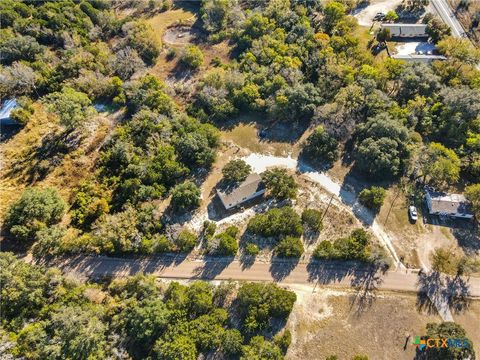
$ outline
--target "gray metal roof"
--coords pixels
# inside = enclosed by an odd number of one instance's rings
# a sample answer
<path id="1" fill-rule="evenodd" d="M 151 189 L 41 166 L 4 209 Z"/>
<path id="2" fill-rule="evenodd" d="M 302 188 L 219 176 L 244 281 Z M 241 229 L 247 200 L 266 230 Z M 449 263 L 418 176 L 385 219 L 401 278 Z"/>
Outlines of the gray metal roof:
<path id="1" fill-rule="evenodd" d="M 464 196 L 460 194 L 450 194 L 442 192 L 430 191 L 426 190 L 431 199 L 431 207 L 430 211 L 434 213 L 455 214 L 464 214 L 473 215 L 471 209 L 470 204 Z"/>
<path id="2" fill-rule="evenodd" d="M 252 173 L 242 182 L 236 185 L 219 188 L 217 188 L 217 193 L 224 206 L 228 207 L 234 204 L 241 203 L 254 194 L 266 188 L 260 176 L 256 173 Z"/>
<path id="3" fill-rule="evenodd" d="M 400 60 L 411 61 L 421 62 L 428 63 L 436 60 L 443 61 L 447 59 L 446 57 L 441 55 L 425 54 L 420 54 L 400 55 L 396 54 L 391 56 L 392 58 Z"/>
<path id="4" fill-rule="evenodd" d="M 389 23 L 385 23 L 381 24 L 381 29 L 389 29 L 391 36 L 402 37 L 426 37 L 428 36 L 426 32 L 427 25 L 423 24 L 411 24 Z"/>

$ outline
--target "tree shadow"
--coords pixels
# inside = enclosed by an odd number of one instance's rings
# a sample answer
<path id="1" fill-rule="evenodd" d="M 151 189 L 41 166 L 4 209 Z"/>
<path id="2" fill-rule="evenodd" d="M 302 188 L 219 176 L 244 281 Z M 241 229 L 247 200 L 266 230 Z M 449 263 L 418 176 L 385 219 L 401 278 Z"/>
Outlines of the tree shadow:
<path id="1" fill-rule="evenodd" d="M 446 289 L 447 299 L 450 307 L 453 312 L 458 314 L 465 311 L 469 308 L 470 304 L 470 288 L 468 284 L 468 280 L 463 279 L 459 276 L 452 278 L 447 278 Z"/>
<path id="2" fill-rule="evenodd" d="M 416 307 L 419 312 L 425 312 L 430 315 L 439 313 L 433 301 L 436 297 L 441 296 L 441 290 L 444 285 L 441 277 L 439 272 L 432 272 L 428 273 L 421 271 L 418 276 L 417 285 L 418 290 L 417 294 Z"/>
<path id="3" fill-rule="evenodd" d="M 278 258 L 274 257 L 271 262 L 269 270 L 274 280 L 274 281 L 278 282 L 284 280 L 299 263 L 300 258 Z"/>
<path id="4" fill-rule="evenodd" d="M 194 269 L 194 276 L 199 279 L 208 280 L 213 280 L 225 270 L 234 259 L 234 256 L 228 257 L 220 257 L 205 257 L 202 265 L 200 265 Z"/>
<path id="5" fill-rule="evenodd" d="M 17 134 L 23 127 L 23 126 L 16 124 L 2 124 L 0 120 L 0 143 L 5 142 L 6 142 Z"/>
<path id="6" fill-rule="evenodd" d="M 359 315 L 369 308 L 374 302 L 376 298 L 376 292 L 378 288 L 383 282 L 383 276 L 388 268 L 371 265 L 367 271 L 363 272 L 357 272 L 351 281 L 351 285 L 356 291 L 355 297 L 351 300 L 351 308 L 355 308 L 355 312 L 357 316 Z"/>
<path id="7" fill-rule="evenodd" d="M 480 230 L 478 224 L 470 220 L 468 227 L 457 227 L 452 229 L 452 233 L 458 242 L 459 245 L 464 251 L 467 255 L 472 256 L 478 255 L 480 252 Z"/>

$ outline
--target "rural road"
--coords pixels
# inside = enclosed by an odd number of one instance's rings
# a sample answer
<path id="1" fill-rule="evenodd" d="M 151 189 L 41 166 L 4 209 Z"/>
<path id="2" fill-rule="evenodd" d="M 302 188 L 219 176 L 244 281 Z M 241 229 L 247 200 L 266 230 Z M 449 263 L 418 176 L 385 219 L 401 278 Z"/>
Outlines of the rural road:
<path id="1" fill-rule="evenodd" d="M 447 25 L 451 28 L 452 32 L 452 36 L 459 38 L 465 37 L 465 33 L 462 26 L 455 16 L 453 11 L 447 2 L 447 0 L 432 0 L 432 3 L 435 8 L 440 16 Z"/>
<path id="2" fill-rule="evenodd" d="M 384 273 L 374 272 L 366 267 L 344 262 L 296 262 L 285 260 L 275 260 L 271 262 L 256 262 L 248 263 L 235 260 L 220 258 L 205 258 L 201 260 L 194 260 L 178 256 L 153 256 L 137 258 L 116 258 L 101 256 L 78 256 L 57 261 L 54 265 L 66 273 L 71 273 L 96 278 L 107 276 L 120 277 L 129 276 L 141 272 L 162 278 L 173 279 L 229 280 L 248 281 L 272 281 L 284 284 L 303 284 L 348 287 L 370 290 L 390 290 L 395 291 L 418 292 L 420 287 L 426 291 L 429 296 L 436 296 L 439 290 L 445 295 L 445 291 L 458 293 L 460 289 L 463 295 L 474 297 L 480 297 L 480 278 L 462 279 L 458 290 L 453 283 L 446 284 L 439 278 L 423 277 L 416 272 L 401 269 Z M 440 289 L 445 284 L 444 290 Z"/>

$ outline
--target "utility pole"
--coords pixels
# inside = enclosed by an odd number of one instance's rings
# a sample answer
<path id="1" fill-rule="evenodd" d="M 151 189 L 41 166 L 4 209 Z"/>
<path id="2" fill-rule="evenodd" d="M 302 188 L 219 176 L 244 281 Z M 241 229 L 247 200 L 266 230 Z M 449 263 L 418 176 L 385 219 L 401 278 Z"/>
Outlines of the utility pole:
<path id="1" fill-rule="evenodd" d="M 329 202 L 327 207 L 323 215 L 322 216 L 321 220 L 323 221 L 324 218 L 332 202 L 335 195 L 333 193 L 332 195 Z"/>

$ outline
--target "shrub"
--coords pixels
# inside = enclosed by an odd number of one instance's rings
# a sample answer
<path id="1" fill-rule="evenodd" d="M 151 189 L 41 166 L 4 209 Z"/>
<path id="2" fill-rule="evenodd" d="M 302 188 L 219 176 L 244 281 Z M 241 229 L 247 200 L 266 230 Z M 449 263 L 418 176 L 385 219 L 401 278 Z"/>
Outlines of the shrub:
<path id="1" fill-rule="evenodd" d="M 364 229 L 358 228 L 360 229 L 353 230 L 349 237 L 336 239 L 333 244 L 326 240 L 321 242 L 314 251 L 315 258 L 324 259 L 350 260 L 373 261 L 370 257 L 370 243 L 368 235 Z"/>
<path id="2" fill-rule="evenodd" d="M 273 197 L 280 200 L 287 199 L 295 199 L 298 187 L 293 177 L 289 175 L 286 169 L 278 168 L 274 168 L 266 171 L 261 175 L 266 187 L 269 194 Z"/>
<path id="3" fill-rule="evenodd" d="M 252 171 L 251 166 L 247 164 L 244 160 L 238 159 L 236 160 L 231 160 L 224 166 L 222 170 L 223 178 L 228 182 L 240 182 L 246 179 L 251 172 Z"/>
<path id="4" fill-rule="evenodd" d="M 229 329 L 224 332 L 221 338 L 221 342 L 223 351 L 228 355 L 233 356 L 241 353 L 243 341 L 243 337 L 239 330 L 235 329 Z"/>
<path id="5" fill-rule="evenodd" d="M 193 182 L 189 181 L 185 181 L 185 182 L 176 186 L 172 191 L 172 197 L 171 201 L 172 205 L 175 210 L 190 210 L 195 208 L 200 205 L 200 199 L 201 191 Z"/>
<path id="6" fill-rule="evenodd" d="M 314 131 L 308 138 L 303 148 L 305 154 L 313 160 L 325 160 L 330 163 L 336 160 L 338 156 L 338 143 L 336 139 L 325 131 L 324 127 L 320 125 Z"/>
<path id="7" fill-rule="evenodd" d="M 178 236 L 175 240 L 175 244 L 179 252 L 189 252 L 195 247 L 197 240 L 197 236 L 193 233 L 185 229 L 180 232 Z"/>
<path id="8" fill-rule="evenodd" d="M 359 201 L 364 205 L 371 209 L 376 210 L 374 211 L 379 211 L 384 201 L 386 194 L 385 188 L 373 186 L 369 189 L 364 189 L 360 192 L 359 197 Z"/>
<path id="9" fill-rule="evenodd" d="M 288 330 L 288 329 L 284 331 L 282 335 L 278 334 L 274 337 L 274 341 L 277 346 L 281 349 L 284 354 L 286 353 L 290 345 L 292 340 L 292 336 L 290 330 Z"/>
<path id="10" fill-rule="evenodd" d="M 190 45 L 186 46 L 181 56 L 180 60 L 183 65 L 193 70 L 197 69 L 198 68 L 203 64 L 204 60 L 204 56 L 202 52 L 197 46 L 193 45 Z"/>
<path id="11" fill-rule="evenodd" d="M 302 213 L 301 217 L 302 223 L 304 226 L 312 231 L 317 232 L 317 233 L 321 231 L 323 227 L 322 220 L 322 215 L 320 211 L 315 209 L 305 209 Z"/>
<path id="12" fill-rule="evenodd" d="M 60 221 L 63 215 L 65 208 L 65 203 L 55 189 L 47 188 L 43 190 L 36 188 L 28 188 L 23 193 L 19 200 L 12 204 L 8 210 L 4 221 L 5 227 L 16 239 L 23 240 L 33 239 L 36 232 L 44 227 L 50 226 Z"/>
<path id="13" fill-rule="evenodd" d="M 254 256 L 258 255 L 259 251 L 259 249 L 257 245 L 252 243 L 247 243 L 245 247 L 245 250 L 246 254 Z"/>
<path id="14" fill-rule="evenodd" d="M 300 236 L 303 231 L 299 215 L 290 207 L 284 207 L 282 208 L 274 208 L 269 210 L 265 213 L 256 215 L 249 221 L 247 229 L 250 232 L 254 234 L 266 237 L 294 236 Z"/>
<path id="15" fill-rule="evenodd" d="M 216 223 L 206 220 L 203 225 L 203 230 L 204 236 L 208 239 L 212 237 L 215 233 L 216 229 Z"/>
<path id="16" fill-rule="evenodd" d="M 235 256 L 238 250 L 238 244 L 236 238 L 231 236 L 226 232 L 216 235 L 219 240 L 219 244 L 216 250 L 217 254 L 222 255 L 231 256 Z"/>
<path id="17" fill-rule="evenodd" d="M 280 241 L 275 248 L 275 252 L 277 256 L 282 257 L 299 257 L 303 254 L 304 250 L 303 244 L 299 238 L 295 237 L 287 236 Z"/>

